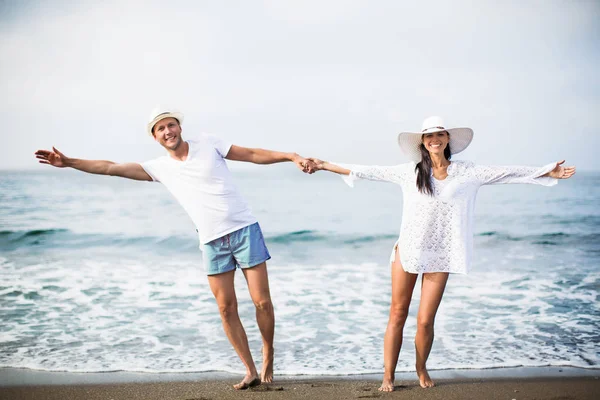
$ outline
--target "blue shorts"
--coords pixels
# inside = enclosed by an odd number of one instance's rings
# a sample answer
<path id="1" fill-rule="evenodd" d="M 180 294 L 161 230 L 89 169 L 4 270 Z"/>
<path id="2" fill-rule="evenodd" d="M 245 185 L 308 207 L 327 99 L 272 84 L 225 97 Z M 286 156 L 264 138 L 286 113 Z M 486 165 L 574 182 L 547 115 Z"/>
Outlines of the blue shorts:
<path id="1" fill-rule="evenodd" d="M 271 257 L 265 244 L 263 235 L 258 222 L 255 223 L 221 237 L 201 246 L 203 257 L 203 262 L 207 275 L 212 275 L 219 274 L 235 270 L 236 267 L 243 268 L 249 268 L 262 263 L 270 259 Z"/>

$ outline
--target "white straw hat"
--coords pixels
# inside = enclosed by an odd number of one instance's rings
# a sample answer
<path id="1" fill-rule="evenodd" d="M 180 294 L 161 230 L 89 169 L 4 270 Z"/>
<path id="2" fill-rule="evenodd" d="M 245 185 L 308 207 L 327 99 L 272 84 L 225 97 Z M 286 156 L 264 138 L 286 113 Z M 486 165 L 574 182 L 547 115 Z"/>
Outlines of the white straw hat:
<path id="1" fill-rule="evenodd" d="M 445 131 L 449 133 L 449 142 L 451 154 L 456 154 L 466 149 L 473 139 L 473 129 L 464 127 L 460 128 L 446 128 L 442 118 L 437 116 L 432 116 L 425 119 L 422 125 L 422 130 L 419 132 L 403 132 L 398 135 L 398 143 L 403 152 L 412 160 L 416 162 L 421 162 L 421 153 L 419 148 L 422 142 L 422 135 L 424 134 Z"/>
<path id="2" fill-rule="evenodd" d="M 163 119 L 171 117 L 177 119 L 180 125 L 182 124 L 184 115 L 182 113 L 166 108 L 156 107 L 150 115 L 148 124 L 147 125 L 147 133 L 152 137 L 152 131 L 156 123 Z"/>

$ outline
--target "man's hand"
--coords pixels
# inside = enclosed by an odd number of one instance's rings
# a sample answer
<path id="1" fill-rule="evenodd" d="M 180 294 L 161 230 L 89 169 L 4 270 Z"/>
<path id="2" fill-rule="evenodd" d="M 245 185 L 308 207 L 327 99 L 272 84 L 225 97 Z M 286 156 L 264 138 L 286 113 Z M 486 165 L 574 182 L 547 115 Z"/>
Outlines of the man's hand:
<path id="1" fill-rule="evenodd" d="M 292 160 L 297 166 L 299 169 L 306 173 L 307 173 L 311 174 L 316 171 L 316 166 L 314 162 L 297 154 L 295 154 Z"/>
<path id="2" fill-rule="evenodd" d="M 311 174 L 318 171 L 323 170 L 324 168 L 325 161 L 321 160 L 317 158 L 310 157 L 306 159 L 309 161 L 309 166 L 307 173 Z"/>
<path id="3" fill-rule="evenodd" d="M 51 147 L 53 151 L 45 150 L 39 150 L 35 152 L 36 157 L 39 161 L 39 163 L 53 165 L 51 166 L 62 168 L 67 167 L 69 158 L 55 148 L 55 147 Z"/>
<path id="4" fill-rule="evenodd" d="M 556 167 L 553 170 L 546 174 L 546 175 L 556 179 L 567 179 L 574 175 L 577 169 L 573 166 L 563 167 L 562 164 L 564 164 L 565 160 L 563 160 L 556 163 Z"/>

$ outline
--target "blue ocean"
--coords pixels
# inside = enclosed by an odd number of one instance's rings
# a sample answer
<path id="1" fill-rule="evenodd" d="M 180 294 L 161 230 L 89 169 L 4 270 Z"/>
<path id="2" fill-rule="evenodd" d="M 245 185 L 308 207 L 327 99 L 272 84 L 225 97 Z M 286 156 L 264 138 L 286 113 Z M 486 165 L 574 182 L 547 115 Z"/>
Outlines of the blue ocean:
<path id="1" fill-rule="evenodd" d="M 26 172 L 0 171 L 0 366 L 50 371 L 243 372 L 242 366 L 226 338 L 203 268 L 195 228 L 181 207 L 162 185 L 49 168 Z M 600 173 L 582 172 L 552 188 L 530 185 L 484 186 L 477 196 L 474 263 L 470 275 L 451 275 L 436 321 L 436 335 L 429 363 L 431 369 L 479 369 L 519 366 L 568 366 L 600 369 Z M 388 316 L 391 286 L 388 258 L 399 231 L 403 198 L 399 187 L 386 183 L 360 181 L 351 189 L 333 174 L 304 175 L 291 164 L 233 169 L 236 182 L 260 222 L 272 257 L 268 265 L 276 315 L 275 374 L 314 375 L 381 373 L 383 368 L 383 338 Z M 236 282 L 241 317 L 255 357 L 259 361 L 261 341 L 243 275 L 238 272 Z M 413 371 L 415 358 L 413 340 L 420 292 L 417 284 L 397 371 Z"/>

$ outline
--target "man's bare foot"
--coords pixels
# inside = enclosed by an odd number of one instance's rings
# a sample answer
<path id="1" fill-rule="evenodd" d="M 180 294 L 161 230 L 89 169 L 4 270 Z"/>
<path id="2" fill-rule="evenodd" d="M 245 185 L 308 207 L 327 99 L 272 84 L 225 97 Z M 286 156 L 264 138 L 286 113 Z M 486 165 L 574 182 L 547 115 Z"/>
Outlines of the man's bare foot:
<path id="1" fill-rule="evenodd" d="M 424 368 L 422 369 L 417 369 L 417 374 L 419 378 L 420 386 L 423 388 L 429 388 L 434 386 L 434 383 L 430 377 L 427 370 Z"/>
<path id="2" fill-rule="evenodd" d="M 263 364 L 261 374 L 261 381 L 264 383 L 273 383 L 273 372 L 274 354 L 274 350 L 272 347 L 266 351 L 264 346 L 262 349 L 263 360 Z"/>
<path id="3" fill-rule="evenodd" d="M 382 382 L 382 384 L 378 390 L 381 391 L 386 392 L 390 392 L 394 391 L 394 381 L 390 379 L 386 379 L 384 378 Z"/>
<path id="4" fill-rule="evenodd" d="M 244 378 L 239 384 L 233 385 L 234 389 L 239 390 L 245 390 L 251 387 L 255 386 L 260 385 L 261 382 L 257 375 L 251 375 L 247 374 Z"/>

